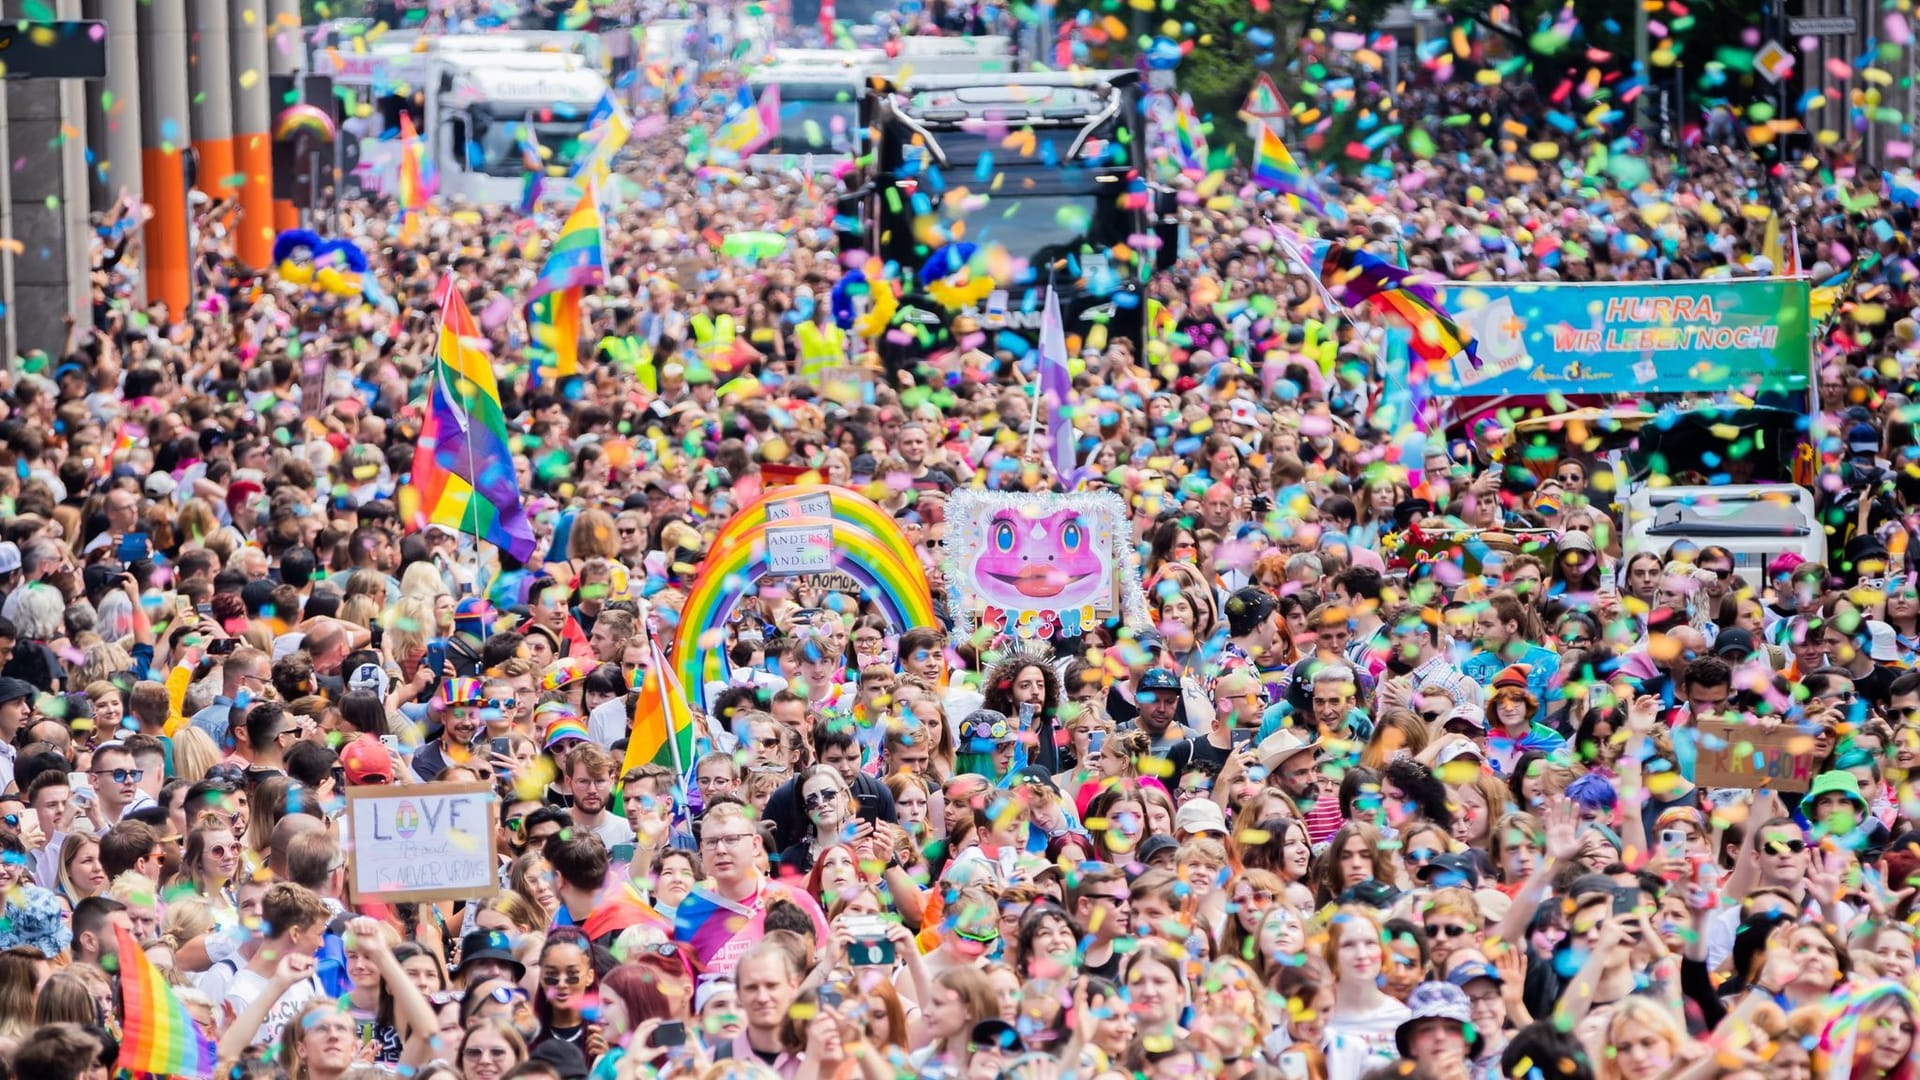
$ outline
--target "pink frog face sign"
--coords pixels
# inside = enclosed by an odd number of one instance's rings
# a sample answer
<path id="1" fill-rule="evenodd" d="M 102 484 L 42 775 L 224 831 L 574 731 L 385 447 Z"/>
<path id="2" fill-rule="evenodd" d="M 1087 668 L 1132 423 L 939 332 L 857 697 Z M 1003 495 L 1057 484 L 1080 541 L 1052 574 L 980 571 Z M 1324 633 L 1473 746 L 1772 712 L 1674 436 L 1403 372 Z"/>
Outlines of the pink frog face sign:
<path id="1" fill-rule="evenodd" d="M 1108 494 L 1032 494 L 966 490 L 949 499 L 946 516 L 946 576 L 961 611 L 994 629 L 1027 639 L 1081 634 L 1115 611 L 1117 569 L 1126 565 L 1131 552 L 1124 545 L 1125 505 Z"/>
<path id="2" fill-rule="evenodd" d="M 989 604 L 1010 610 L 1075 608 L 1094 605 L 1101 597 L 1105 566 L 1094 550 L 1092 531 L 1076 509 L 1062 509 L 1034 518 L 1015 508 L 997 510 L 987 524 L 985 542 L 974 564 L 981 595 Z"/>

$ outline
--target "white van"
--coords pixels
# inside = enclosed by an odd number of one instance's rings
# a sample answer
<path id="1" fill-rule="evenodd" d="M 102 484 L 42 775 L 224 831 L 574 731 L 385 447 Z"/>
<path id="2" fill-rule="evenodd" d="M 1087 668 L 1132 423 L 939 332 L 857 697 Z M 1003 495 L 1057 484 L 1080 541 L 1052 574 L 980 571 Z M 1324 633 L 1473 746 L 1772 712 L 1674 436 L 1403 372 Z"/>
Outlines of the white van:
<path id="1" fill-rule="evenodd" d="M 1828 546 L 1812 492 L 1792 479 L 1797 450 L 1806 440 L 1806 416 L 1787 410 L 1760 407 L 1738 408 L 1708 406 L 1690 410 L 1667 410 L 1641 427 L 1622 463 L 1627 494 L 1622 546 L 1628 554 L 1647 550 L 1663 556 L 1679 540 L 1701 547 L 1719 545 L 1733 553 L 1736 570 L 1757 589 L 1765 585 L 1765 565 L 1789 550 L 1810 562 L 1825 564 Z"/>

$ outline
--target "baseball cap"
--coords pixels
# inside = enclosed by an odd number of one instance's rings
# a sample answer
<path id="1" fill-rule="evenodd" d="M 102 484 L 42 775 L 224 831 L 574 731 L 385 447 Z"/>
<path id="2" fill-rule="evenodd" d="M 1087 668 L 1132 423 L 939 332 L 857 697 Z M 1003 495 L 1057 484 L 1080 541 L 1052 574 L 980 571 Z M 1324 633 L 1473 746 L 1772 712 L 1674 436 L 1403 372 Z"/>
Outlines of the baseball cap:
<path id="1" fill-rule="evenodd" d="M 349 786 L 393 783 L 395 778 L 391 758 L 384 745 L 373 735 L 363 733 L 341 747 L 339 761 Z"/>
<path id="2" fill-rule="evenodd" d="M 1457 987 L 1463 988 L 1472 981 L 1479 979 L 1487 979 L 1502 985 L 1504 980 L 1497 967 L 1490 963 L 1479 961 L 1465 961 L 1454 966 L 1448 975 L 1448 981 Z"/>
<path id="3" fill-rule="evenodd" d="M 1479 872 L 1471 856 L 1466 854 L 1449 852 L 1436 856 L 1418 869 L 1415 876 L 1423 883 L 1437 888 L 1453 886 L 1478 887 L 1480 880 Z"/>
<path id="4" fill-rule="evenodd" d="M 1870 642 L 1869 654 L 1871 659 L 1877 662 L 1888 663 L 1900 661 L 1901 656 L 1895 629 L 1888 623 L 1878 620 L 1868 620 L 1866 624 L 1869 632 Z"/>
<path id="5" fill-rule="evenodd" d="M 1180 806 L 1176 814 L 1174 825 L 1176 833 L 1194 834 L 1215 833 L 1226 836 L 1229 831 L 1220 805 L 1208 798 L 1196 798 Z"/>
<path id="6" fill-rule="evenodd" d="M 1142 690 L 1181 690 L 1181 682 L 1177 673 L 1163 667 L 1155 667 L 1149 669 L 1141 675 L 1136 688 Z"/>
<path id="7" fill-rule="evenodd" d="M 1010 780 L 1014 784 L 1023 784 L 1043 787 L 1055 794 L 1062 793 L 1045 767 L 1035 764 L 1029 764 L 1016 771 Z"/>
<path id="8" fill-rule="evenodd" d="M 1747 630 L 1736 627 L 1728 627 L 1721 630 L 1715 639 L 1712 650 L 1713 654 L 1725 658 L 1743 660 L 1755 652 L 1755 644 L 1752 634 Z"/>
<path id="9" fill-rule="evenodd" d="M 372 691 L 384 701 L 390 690 L 390 678 L 380 665 L 369 662 L 356 666 L 345 681 L 349 690 Z"/>
<path id="10" fill-rule="evenodd" d="M 0 704 L 5 704 L 13 701 L 32 698 L 38 691 L 32 684 L 20 679 L 11 677 L 0 677 Z"/>
<path id="11" fill-rule="evenodd" d="M 1257 586 L 1247 586 L 1235 592 L 1228 598 L 1225 606 L 1229 627 L 1229 633 L 1233 636 L 1243 636 L 1252 632 L 1277 608 L 1277 600 L 1266 590 Z"/>
<path id="12" fill-rule="evenodd" d="M 22 565 L 20 549 L 14 542 L 0 542 L 0 573 L 7 573 L 20 570 Z"/>
<path id="13" fill-rule="evenodd" d="M 1847 446 L 1849 451 L 1857 453 L 1877 453 L 1881 445 L 1880 435 L 1870 424 L 1860 423 L 1850 427 L 1847 432 Z"/>

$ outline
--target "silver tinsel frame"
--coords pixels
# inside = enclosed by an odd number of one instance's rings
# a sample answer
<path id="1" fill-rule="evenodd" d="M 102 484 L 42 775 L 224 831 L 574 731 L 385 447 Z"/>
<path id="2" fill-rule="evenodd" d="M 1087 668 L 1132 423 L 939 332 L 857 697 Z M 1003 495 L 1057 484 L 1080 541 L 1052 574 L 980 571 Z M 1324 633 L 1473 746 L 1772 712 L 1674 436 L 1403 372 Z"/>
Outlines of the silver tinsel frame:
<path id="1" fill-rule="evenodd" d="M 1112 566 L 1118 579 L 1119 613 L 1124 626 L 1137 630 L 1149 627 L 1151 620 L 1143 587 L 1139 555 L 1131 540 L 1130 519 L 1125 501 L 1115 492 L 1052 493 L 1006 492 L 967 488 L 955 491 L 945 502 L 945 521 L 941 563 L 949 595 L 948 607 L 955 640 L 969 639 L 977 628 L 973 606 L 980 601 L 961 571 L 962 546 L 959 537 L 979 536 L 993 513 L 1011 508 L 1028 517 L 1042 516 L 1064 509 L 1076 509 L 1082 516 L 1097 523 L 1096 535 L 1103 530 L 1109 539 Z"/>

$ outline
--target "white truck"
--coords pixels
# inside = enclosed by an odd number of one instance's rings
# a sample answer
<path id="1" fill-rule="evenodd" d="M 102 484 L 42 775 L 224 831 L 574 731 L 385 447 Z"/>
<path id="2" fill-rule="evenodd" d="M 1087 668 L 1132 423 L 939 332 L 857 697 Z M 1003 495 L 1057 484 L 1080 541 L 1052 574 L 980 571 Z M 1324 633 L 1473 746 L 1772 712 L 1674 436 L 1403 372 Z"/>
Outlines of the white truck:
<path id="1" fill-rule="evenodd" d="M 310 68 L 350 94 L 359 115 L 345 123 L 342 138 L 357 140 L 358 159 L 344 180 L 348 193 L 386 193 L 396 181 L 401 113 L 408 113 L 431 150 L 441 198 L 476 205 L 498 205 L 518 201 L 525 176 L 517 129 L 528 123 L 541 146 L 550 152 L 549 166 L 564 168 L 582 151 L 580 140 L 609 85 L 600 68 L 598 40 L 586 33 L 518 32 L 436 36 L 393 31 L 350 48 L 316 44 Z M 566 185 L 547 185 L 551 197 L 560 197 Z"/>
<path id="2" fill-rule="evenodd" d="M 971 38 L 912 36 L 899 39 L 889 48 L 825 49 L 782 48 L 773 50 L 771 62 L 751 70 L 746 81 L 759 101 L 770 87 L 779 87 L 780 131 L 757 153 L 746 159 L 748 170 L 761 172 L 810 167 L 814 173 L 828 173 L 859 155 L 866 134 L 859 108 L 871 79 L 946 75 L 991 77 L 1014 72 L 1016 65 L 1011 40 L 1001 35 Z"/>

